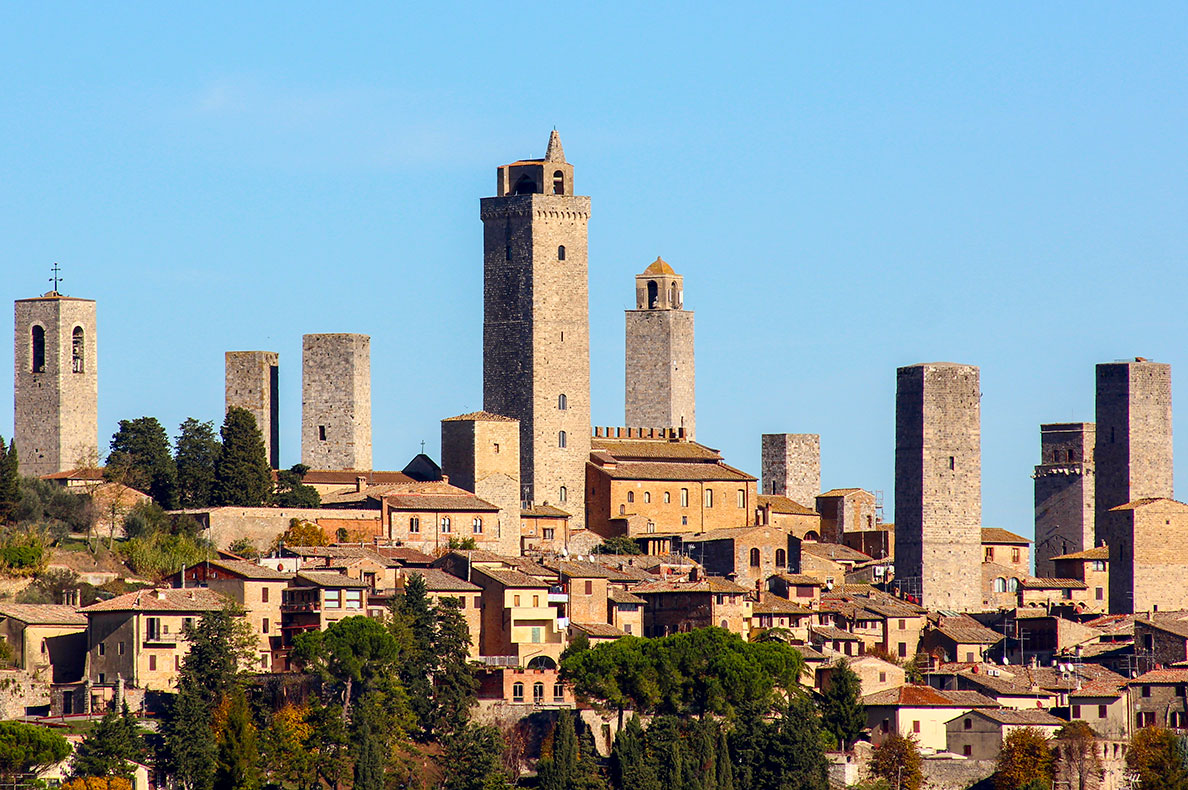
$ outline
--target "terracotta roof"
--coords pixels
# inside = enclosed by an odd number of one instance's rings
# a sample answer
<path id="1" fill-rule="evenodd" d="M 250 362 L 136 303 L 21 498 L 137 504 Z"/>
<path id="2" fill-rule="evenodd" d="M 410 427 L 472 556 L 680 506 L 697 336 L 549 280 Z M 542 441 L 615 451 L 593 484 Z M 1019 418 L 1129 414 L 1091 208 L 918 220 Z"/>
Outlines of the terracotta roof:
<path id="1" fill-rule="evenodd" d="M 1109 560 L 1109 549 L 1106 545 L 1100 547 L 1096 547 L 1079 552 L 1056 556 L 1051 558 L 1053 561 L 1058 560 Z"/>
<path id="2" fill-rule="evenodd" d="M 1157 613 L 1149 616 L 1136 618 L 1135 622 L 1152 627 L 1183 637 L 1188 637 L 1188 614 L 1178 612 L 1176 613 Z"/>
<path id="3" fill-rule="evenodd" d="M 646 603 L 646 600 L 627 591 L 617 587 L 611 586 L 608 590 L 608 598 L 611 602 L 623 604 L 635 604 L 640 605 Z"/>
<path id="4" fill-rule="evenodd" d="M 958 644 L 995 644 L 1003 639 L 1002 635 L 970 618 L 964 617 L 960 618 L 943 618 L 936 630 Z"/>
<path id="5" fill-rule="evenodd" d="M 1020 581 L 1021 588 L 1031 590 L 1054 589 L 1077 589 L 1082 590 L 1087 589 L 1087 585 L 1082 581 L 1074 579 L 1068 579 L 1028 577 Z"/>
<path id="6" fill-rule="evenodd" d="M 972 715 L 980 715 L 1003 725 L 1038 726 L 1063 726 L 1066 722 L 1041 709 L 1019 709 L 1001 708 L 999 709 L 987 709 L 971 711 Z"/>
<path id="7" fill-rule="evenodd" d="M 764 600 L 753 604 L 752 609 L 753 614 L 811 614 L 812 610 L 786 599 L 777 596 L 767 595 Z"/>
<path id="8" fill-rule="evenodd" d="M 455 494 L 397 493 L 393 492 L 383 496 L 389 507 L 396 510 L 437 511 L 498 512 L 498 507 L 472 494 L 463 493 Z"/>
<path id="9" fill-rule="evenodd" d="M 521 516 L 528 518 L 542 517 L 569 518 L 572 514 L 554 506 L 546 504 L 536 504 L 531 507 L 521 510 Z"/>
<path id="10" fill-rule="evenodd" d="M 819 514 L 812 508 L 801 504 L 788 497 L 780 495 L 767 495 L 759 494 L 757 498 L 759 507 L 770 506 L 771 510 L 776 513 L 814 516 Z"/>
<path id="11" fill-rule="evenodd" d="M 721 461 L 721 455 L 717 450 L 692 441 L 661 439 L 652 439 L 592 437 L 591 442 L 591 451 L 603 451 L 621 462 L 625 460 L 667 460 L 680 459 L 686 461 Z"/>
<path id="12" fill-rule="evenodd" d="M 820 637 L 826 640 L 846 641 L 850 642 L 861 641 L 861 637 L 853 633 L 830 626 L 809 626 L 810 635 Z"/>
<path id="13" fill-rule="evenodd" d="M 626 632 L 612 625 L 603 623 L 579 623 L 570 621 L 570 629 L 576 629 L 585 633 L 589 636 L 599 638 L 619 638 L 627 635 Z"/>
<path id="14" fill-rule="evenodd" d="M 514 418 L 504 416 L 481 410 L 443 419 L 442 422 L 461 421 L 481 421 L 504 422 L 517 422 Z"/>
<path id="15" fill-rule="evenodd" d="M 1168 683 L 1188 683 L 1188 669 L 1155 669 L 1142 674 L 1128 681 L 1127 685 L 1161 684 Z"/>
<path id="16" fill-rule="evenodd" d="M 1121 696 L 1121 686 L 1111 681 L 1105 680 L 1082 684 L 1081 688 L 1073 691 L 1068 692 L 1070 696 L 1081 697 L 1117 697 Z"/>
<path id="17" fill-rule="evenodd" d="M 545 567 L 555 568 L 560 574 L 573 578 L 599 578 L 611 580 L 630 580 L 631 576 L 612 569 L 599 563 L 590 561 L 564 560 L 555 563 L 551 563 Z"/>
<path id="18" fill-rule="evenodd" d="M 757 530 L 772 530 L 777 533 L 786 534 L 781 528 L 771 525 L 749 525 L 716 529 L 694 534 L 681 533 L 684 543 L 696 543 L 741 538 Z"/>
<path id="19" fill-rule="evenodd" d="M 415 482 L 412 478 L 398 471 L 340 470 L 309 470 L 302 480 L 302 484 L 311 485 L 316 484 L 327 485 L 334 484 L 353 485 L 358 477 L 365 477 L 367 485 L 376 485 L 406 483 Z M 273 475 L 275 480 L 276 473 L 274 470 Z"/>
<path id="20" fill-rule="evenodd" d="M 481 567 L 473 567 L 474 572 L 484 574 L 506 587 L 519 588 L 547 589 L 550 585 L 545 581 L 517 570 L 506 570 Z"/>
<path id="21" fill-rule="evenodd" d="M 835 488 L 817 495 L 820 497 L 839 497 L 861 492 L 865 492 L 865 490 L 860 488 Z"/>
<path id="22" fill-rule="evenodd" d="M 1170 505 L 1174 505 L 1176 510 L 1188 509 L 1188 505 L 1169 498 L 1157 497 L 1152 498 L 1143 498 L 1112 508 L 1111 511 L 1120 511 L 1135 510 L 1158 503 L 1165 503 Z"/>
<path id="23" fill-rule="evenodd" d="M 309 582 L 314 586 L 325 588 L 363 588 L 368 586 L 361 581 L 349 578 L 345 574 L 337 573 L 301 570 L 296 575 L 296 580 Z"/>
<path id="24" fill-rule="evenodd" d="M 825 543 L 810 541 L 803 541 L 800 546 L 802 554 L 806 553 L 819 557 L 846 562 L 864 562 L 872 560 L 870 556 L 843 544 Z"/>
<path id="25" fill-rule="evenodd" d="M 710 576 L 696 581 L 668 581 L 646 582 L 633 588 L 632 592 L 639 595 L 667 593 L 696 592 L 734 594 L 745 594 L 750 592 L 750 588 L 741 586 L 721 577 L 714 577 Z"/>
<path id="26" fill-rule="evenodd" d="M 40 476 L 40 479 L 47 480 L 104 480 L 104 468 L 84 468 L 58 472 Z"/>
<path id="27" fill-rule="evenodd" d="M 372 549 L 377 555 L 405 564 L 427 565 L 432 562 L 433 557 L 410 547 L 398 546 L 377 546 Z"/>
<path id="28" fill-rule="evenodd" d="M 754 477 L 723 463 L 630 462 L 619 462 L 614 467 L 593 465 L 597 470 L 613 479 L 671 481 L 754 481 Z"/>
<path id="29" fill-rule="evenodd" d="M 174 589 L 170 588 L 155 588 L 135 591 L 93 604 L 80 610 L 85 614 L 112 612 L 141 611 L 164 611 L 187 612 L 216 611 L 221 609 L 231 600 L 207 588 Z"/>
<path id="30" fill-rule="evenodd" d="M 798 586 L 807 586 L 824 587 L 824 583 L 815 577 L 809 575 L 803 574 L 780 573 L 775 575 L 780 579 L 791 585 Z"/>
<path id="31" fill-rule="evenodd" d="M 993 527 L 981 527 L 981 542 L 984 544 L 990 543 L 999 544 L 1012 544 L 1027 545 L 1031 543 L 1031 540 L 1001 528 Z"/>
<path id="32" fill-rule="evenodd" d="M 427 590 L 431 592 L 479 592 L 482 588 L 437 568 L 418 568 L 407 573 L 405 578 L 410 579 L 415 576 L 420 576 L 425 580 Z"/>
<path id="33" fill-rule="evenodd" d="M 652 274 L 675 275 L 676 273 L 668 263 L 658 256 L 656 260 L 649 265 L 642 274 Z"/>
<path id="34" fill-rule="evenodd" d="M 927 686 L 917 685 L 907 685 L 864 696 L 861 701 L 868 706 L 891 705 L 905 707 L 948 707 L 971 708 L 998 708 L 997 702 L 976 692 L 964 691 L 940 691 Z"/>
<path id="35" fill-rule="evenodd" d="M 211 566 L 220 568 L 248 580 L 262 580 L 285 581 L 293 578 L 293 574 L 281 572 L 246 560 L 213 559 L 206 562 Z"/>
<path id="36" fill-rule="evenodd" d="M 0 606 L 0 616 L 19 621 L 31 625 L 86 625 L 88 619 L 72 606 L 45 604 L 27 604 L 5 603 Z"/>

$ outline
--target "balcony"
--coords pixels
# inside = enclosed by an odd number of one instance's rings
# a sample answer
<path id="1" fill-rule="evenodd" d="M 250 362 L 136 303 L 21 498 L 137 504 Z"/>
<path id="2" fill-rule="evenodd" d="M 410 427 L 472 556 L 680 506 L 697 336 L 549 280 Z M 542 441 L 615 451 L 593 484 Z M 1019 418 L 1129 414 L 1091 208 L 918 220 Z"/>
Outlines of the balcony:
<path id="1" fill-rule="evenodd" d="M 318 601 L 305 601 L 303 602 L 283 602 L 280 607 L 281 613 L 293 613 L 308 612 L 313 613 L 318 612 L 322 609 Z"/>

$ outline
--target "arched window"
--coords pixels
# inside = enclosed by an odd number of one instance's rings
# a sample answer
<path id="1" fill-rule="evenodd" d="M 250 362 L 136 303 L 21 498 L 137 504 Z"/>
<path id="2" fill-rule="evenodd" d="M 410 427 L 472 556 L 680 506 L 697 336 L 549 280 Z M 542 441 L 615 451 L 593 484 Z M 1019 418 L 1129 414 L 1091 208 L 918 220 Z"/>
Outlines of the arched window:
<path id="1" fill-rule="evenodd" d="M 409 533 L 420 533 L 420 526 L 419 517 L 409 517 Z"/>
<path id="2" fill-rule="evenodd" d="M 567 447 L 567 435 L 565 431 L 559 431 L 558 436 L 558 447 L 563 448 Z"/>
<path id="3" fill-rule="evenodd" d="M 777 567 L 782 568 L 786 567 L 787 563 L 786 556 L 786 551 L 783 549 L 776 549 L 775 558 Z"/>
<path id="4" fill-rule="evenodd" d="M 681 507 L 689 507 L 689 490 L 686 488 L 681 488 L 680 491 L 680 503 Z"/>
<path id="5" fill-rule="evenodd" d="M 670 291 L 669 306 L 674 308 L 679 307 L 677 283 L 673 282 L 670 287 Z"/>
<path id="6" fill-rule="evenodd" d="M 512 693 L 514 702 L 524 702 L 524 686 L 522 682 L 517 682 L 513 684 L 513 689 Z"/>
<path id="7" fill-rule="evenodd" d="M 663 494 L 663 501 L 666 505 L 671 503 L 671 493 L 666 490 Z"/>
<path id="8" fill-rule="evenodd" d="M 993 588 L 994 592 L 999 593 L 1005 592 L 1007 587 L 1006 581 L 1004 577 L 999 577 L 994 579 L 993 584 Z"/>
<path id="9" fill-rule="evenodd" d="M 443 533 L 447 533 L 451 532 L 451 521 L 449 517 L 443 517 L 441 521 L 441 526 L 440 531 Z"/>
<path id="10" fill-rule="evenodd" d="M 1018 591 L 1020 582 L 1018 578 L 1013 577 L 1008 580 L 1007 584 L 1007 588 L 1009 592 L 1014 593 Z"/>
<path id="11" fill-rule="evenodd" d="M 619 515 L 625 515 L 625 504 L 620 504 L 619 509 Z"/>
<path id="12" fill-rule="evenodd" d="M 474 518 L 472 524 L 472 530 L 474 534 L 483 534 L 483 523 L 481 518 Z"/>
<path id="13" fill-rule="evenodd" d="M 627 502 L 629 503 L 633 503 L 635 499 L 634 492 L 632 491 L 628 491 L 627 494 Z"/>
<path id="14" fill-rule="evenodd" d="M 561 486 L 559 490 L 559 495 L 558 497 L 560 502 L 567 502 L 567 486 Z"/>
<path id="15" fill-rule="evenodd" d="M 566 260 L 566 249 L 564 245 L 558 245 L 557 256 L 558 261 L 562 261 Z"/>
<path id="16" fill-rule="evenodd" d="M 728 629 L 729 625 L 727 620 L 723 619 L 721 622 L 721 628 L 726 629 Z"/>
<path id="17" fill-rule="evenodd" d="M 751 548 L 749 554 L 750 567 L 760 567 L 761 563 L 761 556 L 759 548 Z"/>
<path id="18" fill-rule="evenodd" d="M 564 394 L 560 394 L 558 397 L 558 410 L 567 410 L 567 396 Z"/>
<path id="19" fill-rule="evenodd" d="M 658 286 L 656 281 L 649 281 L 647 285 L 647 292 L 648 296 L 647 305 L 649 309 L 655 308 L 657 306 L 658 296 Z"/>
<path id="20" fill-rule="evenodd" d="M 651 501 L 651 496 L 650 492 L 643 492 L 643 500 L 645 504 L 650 503 Z"/>
<path id="21" fill-rule="evenodd" d="M 39 325 L 33 325 L 31 332 L 31 369 L 33 373 L 40 373 L 45 371 L 45 329 Z"/>
<path id="22" fill-rule="evenodd" d="M 527 174 L 523 174 L 517 181 L 514 187 L 514 194 L 518 195 L 527 194 L 532 194 L 538 192 L 537 187 L 533 179 Z"/>
<path id="23" fill-rule="evenodd" d="M 565 190 L 564 185 L 564 173 L 560 170 L 556 170 L 553 175 L 553 194 L 558 195 L 563 195 Z"/>
<path id="24" fill-rule="evenodd" d="M 77 373 L 84 373 L 84 356 L 85 342 L 84 331 L 82 327 L 74 327 L 72 334 L 72 372 Z"/>
<path id="25" fill-rule="evenodd" d="M 737 506 L 740 508 L 745 508 L 746 502 L 746 493 L 744 489 L 737 489 Z"/>
<path id="26" fill-rule="evenodd" d="M 533 704 L 541 704 L 544 698 L 545 688 L 543 683 L 538 682 L 533 685 Z"/>
<path id="27" fill-rule="evenodd" d="M 706 508 L 713 508 L 713 490 L 707 488 L 704 493 L 705 505 Z"/>
<path id="28" fill-rule="evenodd" d="M 803 540 L 814 541 L 819 541 L 819 535 L 816 531 L 810 530 L 804 534 Z"/>

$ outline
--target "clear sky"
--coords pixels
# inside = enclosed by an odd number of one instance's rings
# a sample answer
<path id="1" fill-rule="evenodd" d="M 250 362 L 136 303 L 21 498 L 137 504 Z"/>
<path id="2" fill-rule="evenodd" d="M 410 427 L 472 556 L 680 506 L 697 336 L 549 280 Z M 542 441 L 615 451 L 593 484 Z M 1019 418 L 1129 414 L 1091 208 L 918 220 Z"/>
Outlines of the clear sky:
<path id="1" fill-rule="evenodd" d="M 601 426 L 623 422 L 623 310 L 633 304 L 633 276 L 660 254 L 685 276 L 687 306 L 697 314 L 698 437 L 757 475 L 761 432 L 814 432 L 822 436 L 822 484 L 883 490 L 892 515 L 895 367 L 942 359 L 982 368 L 984 522 L 1030 535 L 1039 422 L 1093 419 L 1093 363 L 1138 355 L 1172 363 L 1177 380 L 1188 370 L 1187 6 L 1182 3 L 868 3 L 435 4 L 287 3 L 191 5 L 5 3 L 0 8 L 0 293 L 6 301 L 42 293 L 53 261 L 63 265 L 65 293 L 99 300 L 101 446 L 122 418 L 156 415 L 172 433 L 185 417 L 222 420 L 224 350 L 267 349 L 281 352 L 281 461 L 299 461 L 301 334 L 317 331 L 371 334 L 375 465 L 400 469 L 421 447 L 437 457 L 440 418 L 481 407 L 481 197 L 492 195 L 497 165 L 543 154 L 550 128 L 560 131 L 579 193 L 593 196 L 589 233 L 593 420 Z M 11 390 L 11 345 L 0 343 L 0 389 Z M 0 433 L 11 436 L 11 410 L 3 410 Z M 1179 392 L 1176 411 L 1182 425 L 1188 396 Z"/>

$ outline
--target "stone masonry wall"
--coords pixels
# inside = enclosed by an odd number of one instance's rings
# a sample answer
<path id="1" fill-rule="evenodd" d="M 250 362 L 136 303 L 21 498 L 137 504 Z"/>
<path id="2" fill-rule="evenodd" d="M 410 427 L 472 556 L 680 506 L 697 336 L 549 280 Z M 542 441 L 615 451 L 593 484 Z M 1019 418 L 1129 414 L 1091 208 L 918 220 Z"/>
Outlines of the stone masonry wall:
<path id="1" fill-rule="evenodd" d="M 625 399 L 625 425 L 665 428 L 685 428 L 686 437 L 693 439 L 695 435 L 695 390 L 694 313 L 690 311 L 667 309 L 626 310 Z"/>
<path id="2" fill-rule="evenodd" d="M 1110 612 L 1129 612 L 1136 605 L 1134 558 L 1143 550 L 1134 543 L 1141 537 L 1132 533 L 1131 516 L 1122 512 L 1110 512 L 1113 508 L 1141 498 L 1156 497 L 1173 498 L 1171 372 L 1170 365 L 1138 359 L 1133 361 L 1098 364 L 1096 368 L 1096 408 L 1097 426 L 1095 448 L 1096 479 L 1095 488 L 1095 527 L 1097 539 L 1110 546 Z"/>
<path id="3" fill-rule="evenodd" d="M 442 470 L 452 484 L 469 491 L 500 508 L 498 530 L 498 552 L 512 556 L 520 555 L 520 512 L 521 508 L 519 434 L 519 424 L 516 420 L 495 415 L 446 419 L 441 422 Z"/>
<path id="4" fill-rule="evenodd" d="M 37 476 L 75 469 L 81 462 L 98 463 L 96 303 L 92 300 L 55 296 L 17 300 L 14 304 L 14 433 L 22 475 Z M 45 366 L 41 372 L 33 372 L 32 330 L 35 325 L 44 329 Z M 76 327 L 83 330 L 82 358 L 76 370 L 73 355 L 73 333 Z"/>
<path id="5" fill-rule="evenodd" d="M 1132 565 L 1126 562 L 1132 555 L 1123 555 L 1121 564 L 1132 567 L 1132 606 L 1123 611 L 1178 611 L 1188 609 L 1188 505 L 1166 499 L 1162 499 L 1128 512 L 1133 518 L 1133 550 Z M 1111 553 L 1111 611 L 1115 611 L 1114 602 L 1113 570 L 1116 564 Z M 1126 591 L 1118 591 L 1123 597 Z"/>
<path id="6" fill-rule="evenodd" d="M 225 401 L 227 410 L 233 406 L 242 408 L 252 413 L 265 442 L 266 455 L 272 468 L 279 468 L 279 426 L 277 422 L 277 380 L 279 355 L 275 352 L 261 351 L 227 351 L 225 355 Z"/>
<path id="7" fill-rule="evenodd" d="M 313 334 L 303 336 L 302 415 L 302 463 L 313 469 L 326 470 L 370 470 L 372 466 L 370 360 L 370 337 L 359 334 Z"/>
<path id="8" fill-rule="evenodd" d="M 971 611 L 981 609 L 980 555 L 981 545 L 980 390 L 978 367 L 949 363 L 928 363 L 897 369 L 895 511 L 896 579 L 906 591 L 921 594 L 925 607 Z"/>
<path id="9" fill-rule="evenodd" d="M 484 226 L 484 410 L 520 420 L 521 485 L 531 501 L 549 501 L 573 514 L 572 528 L 584 527 L 584 477 L 590 442 L 590 398 L 587 236 L 590 198 L 565 194 L 524 194 L 482 199 L 481 216 Z"/>
<path id="10" fill-rule="evenodd" d="M 809 508 L 815 507 L 816 497 L 820 492 L 820 436 L 815 434 L 763 434 L 761 440 L 762 493 L 786 496 Z"/>
<path id="11" fill-rule="evenodd" d="M 1095 423 L 1059 423 L 1041 425 L 1041 464 L 1036 466 L 1034 473 L 1035 539 L 1035 574 L 1045 578 L 1056 575 L 1050 557 L 1087 550 L 1095 545 L 1094 512 L 1094 485 L 1096 480 L 1094 459 Z"/>

